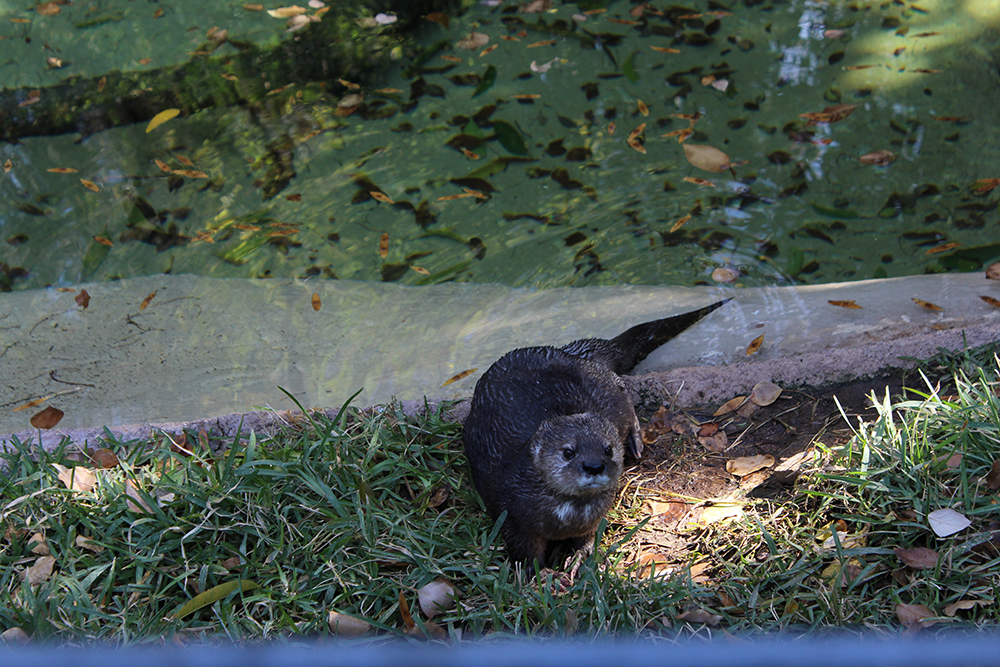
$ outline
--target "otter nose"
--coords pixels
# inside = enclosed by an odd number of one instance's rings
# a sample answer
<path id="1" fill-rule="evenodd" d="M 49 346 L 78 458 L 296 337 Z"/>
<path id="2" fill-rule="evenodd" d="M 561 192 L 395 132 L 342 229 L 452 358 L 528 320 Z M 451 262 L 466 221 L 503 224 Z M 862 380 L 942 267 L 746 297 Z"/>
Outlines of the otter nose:
<path id="1" fill-rule="evenodd" d="M 582 463 L 582 467 L 585 473 L 590 476 L 596 476 L 602 473 L 605 468 L 605 464 L 602 462 L 598 463 L 590 464 L 586 463 Z"/>

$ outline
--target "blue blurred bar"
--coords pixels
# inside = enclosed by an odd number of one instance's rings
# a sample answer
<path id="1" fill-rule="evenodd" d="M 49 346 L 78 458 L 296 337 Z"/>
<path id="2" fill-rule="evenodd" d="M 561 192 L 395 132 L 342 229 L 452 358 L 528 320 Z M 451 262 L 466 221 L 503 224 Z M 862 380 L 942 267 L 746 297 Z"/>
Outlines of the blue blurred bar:
<path id="1" fill-rule="evenodd" d="M 355 646 L 331 644 L 309 647 L 272 644 L 249 648 L 195 646 L 184 648 L 98 648 L 64 649 L 32 645 L 0 648 L 0 667 L 111 667 L 118 664 L 134 667 L 460 667 L 651 667 L 662 665 L 685 667 L 964 667 L 1000 665 L 1000 635 L 956 635 L 944 637 L 881 640 L 846 638 L 817 641 L 786 641 L 764 640 L 673 643 L 647 640 L 625 643 L 532 641 L 464 644 L 458 647 L 428 646 L 401 643 Z"/>

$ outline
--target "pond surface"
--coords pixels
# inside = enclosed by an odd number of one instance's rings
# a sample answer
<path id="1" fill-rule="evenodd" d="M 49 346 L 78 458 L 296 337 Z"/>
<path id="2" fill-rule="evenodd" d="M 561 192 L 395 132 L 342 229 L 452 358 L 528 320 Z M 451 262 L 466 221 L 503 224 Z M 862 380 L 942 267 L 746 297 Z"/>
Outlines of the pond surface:
<path id="1" fill-rule="evenodd" d="M 424 20 L 416 34 L 399 35 L 390 67 L 362 76 L 276 88 L 257 101 L 178 115 L 149 130 L 148 120 L 85 134 L 31 135 L 0 145 L 0 289 L 22 289 L 166 272 L 225 277 L 335 278 L 420 284 L 465 281 L 535 287 L 623 284 L 698 285 L 724 280 L 746 286 L 832 282 L 978 268 L 1000 253 L 996 181 L 1000 176 L 1000 4 L 992 0 L 786 1 L 751 0 L 637 4 L 617 2 L 473 4 L 466 12 Z M 117 0 L 29 5 L 0 0 L 0 93 L 4 107 L 24 109 L 73 77 L 99 85 L 105 73 L 167 71 L 198 58 L 200 76 L 233 78 L 226 59 L 248 43 L 265 50 L 315 27 L 288 33 L 288 22 L 246 2 L 164 3 Z M 357 29 L 393 35 L 391 18 L 358 15 Z"/>

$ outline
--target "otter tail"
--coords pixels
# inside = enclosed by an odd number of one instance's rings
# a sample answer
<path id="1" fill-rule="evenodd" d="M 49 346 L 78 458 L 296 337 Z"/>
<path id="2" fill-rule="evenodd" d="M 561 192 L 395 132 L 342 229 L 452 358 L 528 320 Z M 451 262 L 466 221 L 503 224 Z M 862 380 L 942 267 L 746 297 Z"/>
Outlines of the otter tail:
<path id="1" fill-rule="evenodd" d="M 584 339 L 573 342 L 559 349 L 576 356 L 604 363 L 616 373 L 621 374 L 628 372 L 648 356 L 653 351 L 732 299 L 726 299 L 697 310 L 637 325 L 610 340 L 600 339 Z"/>

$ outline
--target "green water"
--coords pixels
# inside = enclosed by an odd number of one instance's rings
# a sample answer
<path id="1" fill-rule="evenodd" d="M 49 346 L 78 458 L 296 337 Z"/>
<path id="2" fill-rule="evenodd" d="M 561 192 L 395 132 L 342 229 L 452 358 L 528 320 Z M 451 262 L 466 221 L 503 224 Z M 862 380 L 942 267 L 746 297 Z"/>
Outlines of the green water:
<path id="1" fill-rule="evenodd" d="M 400 35 L 392 67 L 359 80 L 362 103 L 347 116 L 335 112 L 350 90 L 335 80 L 292 88 L 251 105 L 216 108 L 174 118 L 147 134 L 145 122 L 86 135 L 28 136 L 0 147 L 0 289 L 20 289 L 170 272 L 211 276 L 383 280 L 412 284 L 456 280 L 538 287 L 633 283 L 683 285 L 712 284 L 715 268 L 734 269 L 740 285 L 819 283 L 978 268 L 1000 253 L 996 190 L 976 190 L 979 179 L 1000 178 L 1000 4 L 990 0 L 812 1 L 652 2 L 645 9 L 621 0 L 583 5 L 560 3 L 541 13 L 516 12 L 517 5 L 475 6 L 443 27 L 427 20 L 417 35 Z M 265 46 L 296 38 L 283 20 L 244 8 L 244 2 L 152 3 L 111 0 L 66 4 L 49 16 L 0 0 L 0 87 L 21 101 L 66 79 L 180 65 L 205 43 L 210 27 L 228 29 L 230 38 Z M 720 149 L 733 166 L 707 172 L 691 164 L 673 133 L 692 124 L 676 115 L 700 115 L 685 143 Z M 810 125 L 804 116 L 837 105 L 858 105 L 843 119 Z M 859 157 L 882 149 L 896 158 L 885 166 L 863 164 Z M 455 45 L 473 30 L 490 38 L 472 51 Z M 165 173 L 155 161 L 170 169 L 204 172 L 204 178 Z M 627 140 L 643 122 L 640 153 Z M 389 235 L 386 256 L 379 254 L 382 234 Z"/>

